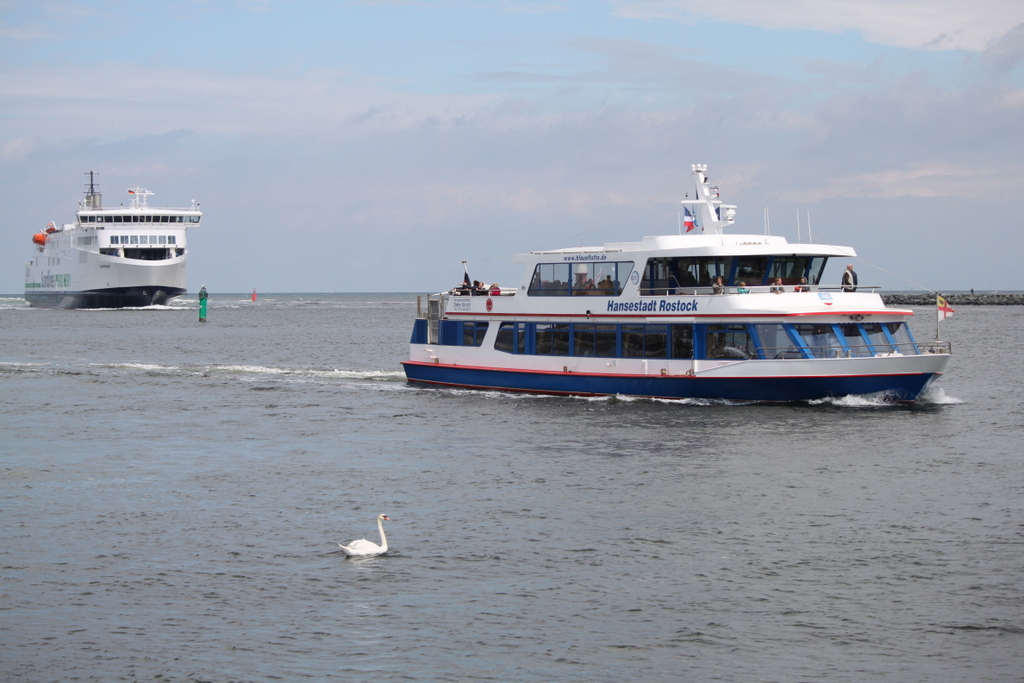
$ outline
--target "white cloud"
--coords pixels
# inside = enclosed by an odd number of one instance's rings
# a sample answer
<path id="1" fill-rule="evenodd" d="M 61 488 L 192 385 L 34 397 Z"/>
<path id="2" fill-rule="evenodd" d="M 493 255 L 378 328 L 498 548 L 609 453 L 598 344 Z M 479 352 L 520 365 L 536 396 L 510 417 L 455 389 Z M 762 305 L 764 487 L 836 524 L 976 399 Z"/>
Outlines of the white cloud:
<path id="1" fill-rule="evenodd" d="M 886 198 L 909 197 L 932 197 L 953 195 L 964 192 L 968 185 L 977 187 L 979 178 L 984 178 L 983 184 L 991 183 L 992 173 L 963 167 L 942 161 L 925 163 L 915 164 L 908 168 L 898 169 L 876 169 L 827 179 L 825 187 L 788 191 L 779 195 L 780 199 L 788 201 L 818 202 L 826 199 L 839 198 Z"/>
<path id="2" fill-rule="evenodd" d="M 1008 29 L 1024 22 L 1024 4 L 1017 0 L 979 0 L 972 2 L 957 0 L 714 0 L 619 0 L 614 4 L 621 16 L 644 19 L 671 18 L 687 21 L 703 18 L 774 29 L 815 30 L 833 33 L 855 30 L 870 42 L 917 49 L 982 51 L 1006 33 Z"/>
<path id="3" fill-rule="evenodd" d="M 364 129 L 402 129 L 430 118 L 447 123 L 499 101 L 488 95 L 434 95 L 403 92 L 397 84 L 330 69 L 311 70 L 301 73 L 241 74 L 182 68 L 140 68 L 127 64 L 108 63 L 88 66 L 38 64 L 19 69 L 9 69 L 0 82 L 0 100 L 5 101 L 5 118 L 0 124 L 0 138 L 6 137 L 5 131 L 50 136 L 114 139 L 185 129 L 211 134 L 312 133 L 336 137 L 355 125 Z"/>
<path id="4" fill-rule="evenodd" d="M 0 145 L 0 160 L 7 162 L 15 162 L 23 160 L 36 150 L 40 142 L 38 139 L 30 139 L 22 137 L 10 139 Z"/>

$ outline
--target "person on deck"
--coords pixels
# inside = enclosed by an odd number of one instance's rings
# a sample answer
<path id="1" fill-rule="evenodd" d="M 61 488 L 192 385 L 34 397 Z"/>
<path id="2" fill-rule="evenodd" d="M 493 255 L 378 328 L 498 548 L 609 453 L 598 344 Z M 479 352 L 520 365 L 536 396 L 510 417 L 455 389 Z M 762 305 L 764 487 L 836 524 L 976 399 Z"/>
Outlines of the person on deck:
<path id="1" fill-rule="evenodd" d="M 725 293 L 725 288 L 723 280 L 721 276 L 716 277 L 712 286 L 712 293 L 716 295 Z"/>
<path id="2" fill-rule="evenodd" d="M 842 291 L 851 292 L 855 292 L 858 284 L 858 277 L 854 270 L 852 264 L 848 264 L 842 276 Z"/>

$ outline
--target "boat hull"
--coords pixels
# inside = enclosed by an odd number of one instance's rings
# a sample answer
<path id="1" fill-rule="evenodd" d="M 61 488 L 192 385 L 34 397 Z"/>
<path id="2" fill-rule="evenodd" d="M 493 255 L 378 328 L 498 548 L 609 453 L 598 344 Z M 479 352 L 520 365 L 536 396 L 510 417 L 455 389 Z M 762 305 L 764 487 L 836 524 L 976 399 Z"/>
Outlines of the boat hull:
<path id="1" fill-rule="evenodd" d="M 408 381 L 412 383 L 478 389 L 561 395 L 595 396 L 616 395 L 671 399 L 710 399 L 765 402 L 781 402 L 804 401 L 851 395 L 883 395 L 888 399 L 898 401 L 914 401 L 942 372 L 920 372 L 889 374 L 852 375 L 746 376 L 685 376 L 592 374 L 567 372 L 533 371 L 457 366 L 411 361 L 403 362 Z"/>
<path id="2" fill-rule="evenodd" d="M 85 309 L 142 307 L 154 305 L 164 305 L 186 292 L 185 288 L 150 286 L 148 287 L 119 287 L 80 291 L 53 291 L 25 290 L 25 299 L 32 306 L 41 308 L 60 309 Z"/>

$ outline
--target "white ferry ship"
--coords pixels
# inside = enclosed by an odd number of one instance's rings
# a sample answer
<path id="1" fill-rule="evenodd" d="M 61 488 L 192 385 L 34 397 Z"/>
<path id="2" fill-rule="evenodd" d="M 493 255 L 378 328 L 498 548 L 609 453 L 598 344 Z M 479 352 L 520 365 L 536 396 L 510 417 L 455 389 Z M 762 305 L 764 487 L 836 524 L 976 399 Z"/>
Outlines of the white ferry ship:
<path id="1" fill-rule="evenodd" d="M 734 223 L 735 206 L 723 204 L 705 176 L 707 166 L 695 165 L 697 199 L 686 200 L 687 234 L 645 237 L 642 241 L 533 252 L 518 257 L 527 267 L 518 286 L 477 292 L 467 285 L 429 296 L 415 323 L 405 372 L 410 383 L 566 395 L 620 395 L 674 399 L 692 398 L 749 401 L 799 401 L 851 395 L 877 395 L 890 400 L 913 401 L 942 373 L 950 358 L 949 342 L 916 342 L 907 323 L 913 311 L 886 307 L 875 287 L 830 285 L 821 282 L 828 260 L 855 257 L 852 247 L 790 243 L 780 235 L 725 235 L 723 228 Z M 704 234 L 692 227 L 700 216 Z"/>
<path id="2" fill-rule="evenodd" d="M 31 237 L 37 253 L 26 265 L 25 298 L 30 305 L 49 308 L 121 308 L 165 304 L 186 291 L 187 229 L 198 227 L 202 214 L 195 202 L 188 208 L 149 208 L 146 198 L 154 194 L 143 188 L 128 189 L 129 206 L 103 207 L 101 194 L 95 190 L 95 174 L 90 171 L 85 200 L 80 200 L 75 222 L 58 226 L 52 223 Z"/>

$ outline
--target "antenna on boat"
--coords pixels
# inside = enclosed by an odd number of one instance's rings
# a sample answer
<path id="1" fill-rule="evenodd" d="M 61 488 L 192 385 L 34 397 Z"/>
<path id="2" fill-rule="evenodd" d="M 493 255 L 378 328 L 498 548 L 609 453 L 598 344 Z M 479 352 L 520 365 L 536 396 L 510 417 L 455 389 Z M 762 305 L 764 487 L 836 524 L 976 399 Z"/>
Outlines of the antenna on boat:
<path id="1" fill-rule="evenodd" d="M 798 236 L 797 234 L 798 239 L 797 240 L 799 244 L 801 242 L 800 219 L 799 213 L 799 209 L 798 208 L 796 213 L 797 221 L 797 230 Z"/>
<path id="2" fill-rule="evenodd" d="M 85 173 L 89 177 L 89 181 L 87 185 L 85 208 L 90 209 L 98 209 L 102 208 L 102 201 L 101 194 L 96 191 L 95 184 L 95 175 L 99 174 L 92 171 Z"/>
<path id="3" fill-rule="evenodd" d="M 702 214 L 702 224 L 704 233 L 717 234 L 722 234 L 724 225 L 731 225 L 735 222 L 736 206 L 723 204 L 719 198 L 719 191 L 717 186 L 712 187 L 709 180 L 706 176 L 707 166 L 702 164 L 692 164 L 691 169 L 697 177 L 696 196 L 694 200 L 685 199 L 681 202 L 686 206 L 693 205 L 699 208 Z"/>
<path id="4" fill-rule="evenodd" d="M 811 224 L 810 213 L 808 210 L 807 215 L 807 222 L 808 242 L 813 244 L 813 239 L 811 231 Z"/>

